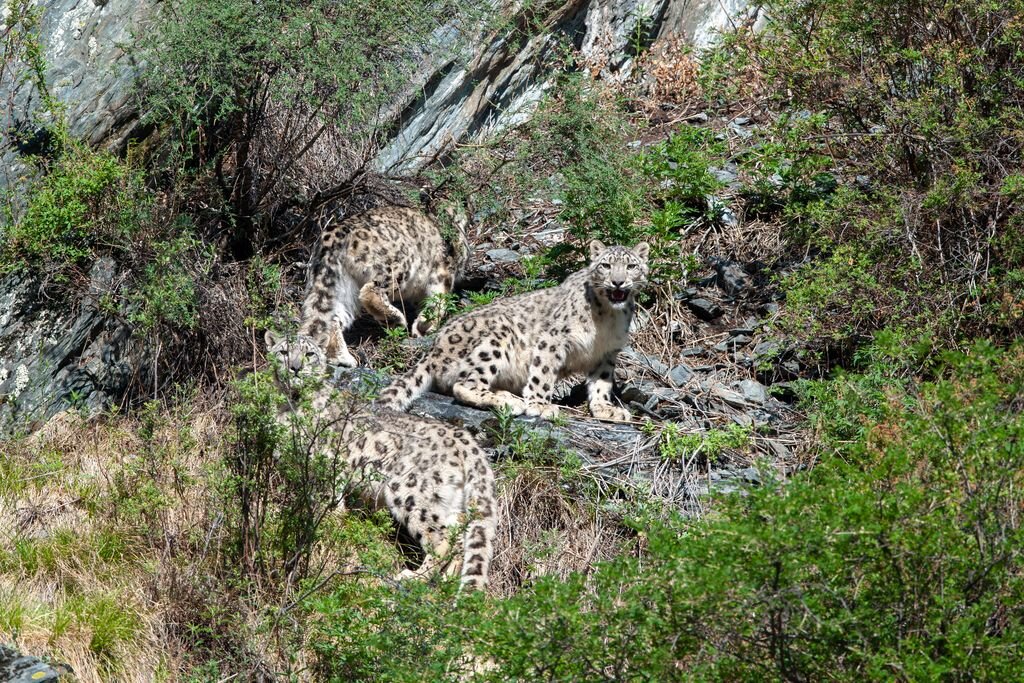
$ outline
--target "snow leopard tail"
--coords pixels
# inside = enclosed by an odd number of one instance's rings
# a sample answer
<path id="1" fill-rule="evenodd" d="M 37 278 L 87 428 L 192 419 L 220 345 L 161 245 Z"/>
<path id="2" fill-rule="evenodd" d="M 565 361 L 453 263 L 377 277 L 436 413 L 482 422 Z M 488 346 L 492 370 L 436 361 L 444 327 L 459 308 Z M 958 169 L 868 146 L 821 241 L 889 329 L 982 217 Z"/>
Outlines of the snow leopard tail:
<path id="1" fill-rule="evenodd" d="M 471 438 L 471 445 L 467 447 L 468 452 L 464 462 L 465 482 L 464 487 L 467 522 L 463 540 L 463 560 L 461 576 L 461 589 L 481 589 L 485 587 L 492 558 L 497 527 L 497 504 L 493 471 L 483 450 L 475 440 Z"/>
<path id="2" fill-rule="evenodd" d="M 398 411 L 405 411 L 411 403 L 424 394 L 430 387 L 432 383 L 432 376 L 429 361 L 425 358 L 410 371 L 394 380 L 389 386 L 382 390 L 377 400 L 377 405 L 382 408 Z"/>

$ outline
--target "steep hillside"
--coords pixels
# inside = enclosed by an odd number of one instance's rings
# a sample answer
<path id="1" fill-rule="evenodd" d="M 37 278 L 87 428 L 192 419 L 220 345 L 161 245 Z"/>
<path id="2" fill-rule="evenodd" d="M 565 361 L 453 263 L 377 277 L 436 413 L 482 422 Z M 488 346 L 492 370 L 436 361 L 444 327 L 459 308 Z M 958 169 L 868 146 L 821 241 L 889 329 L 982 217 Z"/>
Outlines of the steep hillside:
<path id="1" fill-rule="evenodd" d="M 0 279 L 0 643 L 73 671 L 75 680 L 713 680 L 1016 679 L 1021 677 L 1022 325 L 1020 201 L 1024 3 L 897 4 L 872 0 L 775 0 L 749 9 L 745 3 L 632 2 L 502 3 L 200 2 L 111 3 L 11 3 L 4 9 L 5 167 Z M 471 431 L 484 445 L 497 477 L 498 531 L 487 591 L 463 594 L 449 575 L 399 579 L 424 558 L 418 543 L 385 512 L 364 510 L 353 474 L 317 447 L 336 433 L 317 419 L 308 384 L 283 393 L 266 358 L 265 331 L 293 335 L 322 230 L 370 208 L 398 204 L 435 216 L 467 216 L 468 263 L 454 289 L 423 304 L 445 319 L 558 283 L 588 263 L 590 241 L 650 245 L 650 273 L 614 374 L 615 402 L 632 416 L 616 423 L 590 417 L 583 375 L 567 377 L 554 389 L 560 415 L 547 420 L 478 409 L 430 392 L 409 409 Z M 368 403 L 434 343 L 364 317 L 344 335 L 361 368 L 334 368 L 321 380 Z M 287 424 L 276 416 L 289 404 L 307 416 Z M 452 251 L 459 249 L 453 226 L 438 218 Z"/>

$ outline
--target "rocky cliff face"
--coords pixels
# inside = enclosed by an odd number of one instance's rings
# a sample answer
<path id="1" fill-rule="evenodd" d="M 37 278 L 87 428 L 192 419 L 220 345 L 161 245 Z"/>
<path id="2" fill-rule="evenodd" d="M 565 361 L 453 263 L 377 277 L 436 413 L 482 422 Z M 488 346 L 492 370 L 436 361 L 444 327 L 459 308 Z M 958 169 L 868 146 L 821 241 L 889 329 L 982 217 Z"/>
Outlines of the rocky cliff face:
<path id="1" fill-rule="evenodd" d="M 151 0 L 46 0 L 41 3 L 40 40 L 47 69 L 46 80 L 51 93 L 65 107 L 70 134 L 95 146 L 103 146 L 117 152 L 123 151 L 128 140 L 139 133 L 139 117 L 131 97 L 131 88 L 139 68 L 128 50 L 136 33 L 144 27 L 155 6 Z M 40 96 L 31 82 L 16 77 L 25 75 L 3 73 L 0 77 L 0 101 L 8 104 L 0 110 L 0 131 L 18 130 L 29 149 L 1 146 L 3 172 L 0 176 L 0 188 L 14 184 L 27 170 L 20 160 L 20 152 L 33 152 L 32 143 L 38 144 L 41 132 L 37 122 L 46 120 Z M 10 3 L 4 3 L 0 16 L 4 20 L 11 14 Z"/>
<path id="2" fill-rule="evenodd" d="M 570 42 L 580 49 L 583 63 L 597 79 L 620 79 L 630 74 L 637 49 L 658 40 L 678 38 L 700 46 L 708 43 L 716 30 L 726 27 L 746 11 L 747 0 L 570 0 L 537 13 L 536 6 L 505 0 L 501 10 L 519 30 L 485 35 L 468 42 L 459 59 L 438 62 L 426 56 L 405 101 L 395 105 L 393 134 L 375 160 L 376 168 L 395 175 L 415 172 L 463 140 L 514 125 L 527 117 L 550 84 L 548 59 L 560 43 Z M 55 297 L 33 279 L 13 275 L 0 283 L 0 433 L 40 422 L 61 409 L 76 405 L 92 411 L 118 398 L 140 371 L 147 353 L 125 322 L 101 306 L 102 291 L 113 276 L 114 263 L 102 261 L 93 268 L 89 292 L 77 302 Z M 40 30 L 50 91 L 65 106 L 71 134 L 114 151 L 123 151 L 128 141 L 143 134 L 130 90 L 139 67 L 128 49 L 134 35 L 142 30 L 159 5 L 153 0 L 44 0 Z M 4 71 L 0 75 L 0 102 L 9 103 L 0 112 L 0 129 L 21 132 L 16 146 L 6 135 L 0 187 L 14 187 L 28 169 L 20 160 L 22 154 L 39 151 L 32 122 L 41 116 L 41 101 L 31 82 Z M 10 14 L 9 4 L 4 4 L 4 19 Z"/>
<path id="3" fill-rule="evenodd" d="M 91 412 L 99 410 L 120 398 L 143 366 L 146 353 L 144 343 L 132 335 L 131 328 L 118 311 L 110 311 L 104 305 L 104 294 L 109 291 L 116 274 L 116 265 L 109 259 L 100 259 L 93 266 L 87 291 L 79 300 L 59 296 L 43 287 L 40 281 L 30 276 L 13 275 L 0 279 L 0 435 L 36 427 L 58 411 L 72 406 Z"/>
<path id="4" fill-rule="evenodd" d="M 630 76 L 638 49 L 645 49 L 656 41 L 677 39 L 700 48 L 711 44 L 717 32 L 750 19 L 749 0 L 572 0 L 550 11 L 543 21 L 547 30 L 530 36 L 528 11 L 514 9 L 519 3 L 504 3 L 513 16 L 513 23 L 523 28 L 512 35 L 484 36 L 459 58 L 442 63 L 426 63 L 417 78 L 417 87 L 400 115 L 395 134 L 375 160 L 378 169 L 391 174 L 413 173 L 442 155 L 457 142 L 478 135 L 486 135 L 516 125 L 527 118 L 550 84 L 549 59 L 561 43 L 569 43 L 579 49 L 584 66 L 597 78 L 615 81 Z"/>

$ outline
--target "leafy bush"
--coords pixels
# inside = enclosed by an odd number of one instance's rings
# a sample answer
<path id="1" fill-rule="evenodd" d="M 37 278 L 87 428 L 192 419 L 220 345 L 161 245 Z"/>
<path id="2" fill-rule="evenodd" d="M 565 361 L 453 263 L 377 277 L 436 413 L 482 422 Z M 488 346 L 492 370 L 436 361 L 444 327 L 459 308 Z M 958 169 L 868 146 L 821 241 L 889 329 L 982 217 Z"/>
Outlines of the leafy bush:
<path id="1" fill-rule="evenodd" d="M 1024 631 L 1021 528 L 1014 511 L 1021 504 L 1024 422 L 1019 408 L 1024 386 L 1021 346 L 1002 354 L 983 344 L 966 355 L 949 356 L 948 378 L 924 385 L 914 401 L 884 401 L 862 435 L 808 474 L 729 498 L 714 519 L 702 522 L 643 523 L 651 547 L 644 560 L 622 559 L 601 567 L 588 582 L 580 578 L 564 583 L 546 580 L 498 606 L 495 618 L 483 621 L 480 648 L 498 662 L 487 680 L 644 680 L 713 679 L 857 680 L 896 677 L 912 680 L 942 678 L 1011 680 L 1023 675 L 1018 642 Z"/>
<path id="2" fill-rule="evenodd" d="M 172 239 L 156 242 L 152 245 L 154 252 L 153 258 L 147 263 L 139 286 L 130 296 L 138 305 L 138 310 L 132 316 L 132 321 L 145 329 L 152 329 L 160 325 L 168 325 L 183 329 L 194 329 L 198 323 L 197 286 L 204 281 L 213 259 L 212 249 L 186 233 Z"/>
<path id="3" fill-rule="evenodd" d="M 404 682 L 465 680 L 461 670 L 474 667 L 467 653 L 477 601 L 476 596 L 464 596 L 456 602 L 457 583 L 449 581 L 437 588 L 421 582 L 409 582 L 398 587 L 388 584 L 369 585 L 361 581 L 353 581 L 305 604 L 313 616 L 312 648 L 316 654 L 318 679 L 333 681 L 386 681 Z"/>
<path id="4" fill-rule="evenodd" d="M 764 137 L 743 161 L 750 174 L 747 213 L 782 216 L 793 252 L 821 255 L 805 266 L 793 287 L 802 295 L 788 330 L 807 339 L 823 332 L 828 345 L 847 349 L 836 359 L 846 362 L 853 347 L 877 329 L 900 325 L 953 347 L 978 334 L 992 332 L 1011 338 L 1021 332 L 1021 299 L 1014 274 L 1019 253 L 1019 197 L 1013 177 L 1023 162 L 1020 130 L 1024 121 L 1024 85 L 1018 76 L 1024 63 L 1024 29 L 1018 20 L 1024 3 L 990 1 L 894 4 L 877 0 L 771 0 L 764 9 L 769 22 L 761 34 L 738 33 L 708 62 L 707 78 L 719 83 L 734 81 L 732 92 L 757 95 L 770 124 Z M 828 326 L 824 331 L 804 328 L 809 317 Z M 807 285 L 813 281 L 832 285 L 814 292 Z M 873 297 L 878 303 L 869 315 L 863 308 Z M 840 267 L 854 253 L 855 268 Z M 729 55 L 738 58 L 730 79 Z"/>
<path id="5" fill-rule="evenodd" d="M 257 228 L 268 229 L 276 215 L 298 205 L 314 210 L 350 189 L 375 149 L 373 141 L 380 120 L 401 96 L 425 50 L 437 54 L 452 48 L 460 28 L 471 25 L 483 12 L 483 5 L 448 2 L 337 2 L 318 0 L 241 3 L 230 0 L 182 0 L 168 4 L 140 46 L 146 68 L 141 91 L 148 122 L 164 127 L 168 170 L 174 175 L 183 170 L 199 171 L 201 180 L 210 180 L 223 208 L 221 227 L 233 231 L 233 247 L 241 256 L 251 256 Z M 348 150 L 339 149 L 342 139 L 350 143 Z"/>
<path id="6" fill-rule="evenodd" d="M 631 244 L 639 239 L 635 223 L 643 210 L 643 191 L 631 158 L 623 147 L 629 127 L 617 102 L 605 98 L 579 74 L 566 74 L 561 77 L 557 93 L 543 105 L 530 126 L 529 156 L 555 161 L 560 167 L 560 176 L 553 179 L 564 206 L 559 216 L 568 226 L 571 234 L 583 244 L 595 238 L 616 244 Z"/>
<path id="7" fill-rule="evenodd" d="M 98 253 L 117 253 L 129 249 L 132 238 L 149 222 L 151 202 L 143 184 L 143 173 L 108 153 L 91 151 L 82 144 L 66 140 L 58 157 L 52 161 L 44 176 L 29 188 L 26 210 L 6 230 L 7 241 L 2 250 L 2 265 L 8 269 L 28 264 L 60 277 L 66 277 L 69 268 L 86 266 Z"/>

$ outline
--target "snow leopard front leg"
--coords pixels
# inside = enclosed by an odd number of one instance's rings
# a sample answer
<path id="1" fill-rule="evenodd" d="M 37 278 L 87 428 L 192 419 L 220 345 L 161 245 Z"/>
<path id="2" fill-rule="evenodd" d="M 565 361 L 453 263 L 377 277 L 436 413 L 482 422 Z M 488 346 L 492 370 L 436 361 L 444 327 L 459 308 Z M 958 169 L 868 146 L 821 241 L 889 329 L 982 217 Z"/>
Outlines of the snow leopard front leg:
<path id="1" fill-rule="evenodd" d="M 611 400 L 614 381 L 614 373 L 617 351 L 605 356 L 588 376 L 588 390 L 589 404 L 592 415 L 599 420 L 614 421 L 625 421 L 631 419 L 631 414 L 627 409 L 613 405 Z"/>
<path id="2" fill-rule="evenodd" d="M 558 373 L 564 364 L 567 353 L 567 349 L 563 346 L 553 344 L 548 346 L 543 340 L 535 351 L 530 361 L 526 384 L 522 392 L 524 398 L 527 404 L 526 415 L 543 417 L 549 419 L 555 417 L 559 414 L 559 407 L 550 403 L 551 397 L 558 377 Z"/>

